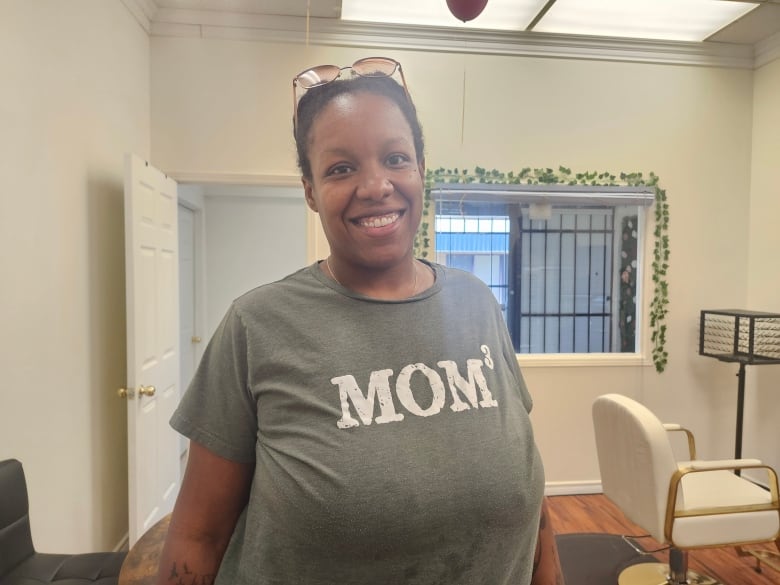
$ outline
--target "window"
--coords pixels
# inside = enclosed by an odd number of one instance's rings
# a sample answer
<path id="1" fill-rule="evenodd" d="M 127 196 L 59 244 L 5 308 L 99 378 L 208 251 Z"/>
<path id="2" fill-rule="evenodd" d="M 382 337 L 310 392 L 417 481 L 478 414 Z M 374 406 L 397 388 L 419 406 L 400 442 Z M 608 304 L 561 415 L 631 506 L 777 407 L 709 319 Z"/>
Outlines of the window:
<path id="1" fill-rule="evenodd" d="M 435 248 L 437 262 L 472 272 L 490 287 L 502 308 L 517 353 L 606 353 L 638 351 L 637 283 L 641 283 L 641 245 L 644 208 L 653 202 L 652 190 L 642 188 L 476 185 L 440 185 L 431 192 L 436 201 Z"/>

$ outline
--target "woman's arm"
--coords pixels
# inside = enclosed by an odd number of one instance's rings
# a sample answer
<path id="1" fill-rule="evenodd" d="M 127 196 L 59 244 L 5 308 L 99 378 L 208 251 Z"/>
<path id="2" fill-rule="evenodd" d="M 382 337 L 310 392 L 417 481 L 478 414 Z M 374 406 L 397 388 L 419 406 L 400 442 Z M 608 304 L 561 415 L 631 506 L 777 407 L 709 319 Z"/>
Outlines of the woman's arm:
<path id="1" fill-rule="evenodd" d="M 555 537 L 550 521 L 545 497 L 542 504 L 537 544 L 535 553 L 531 585 L 565 585 L 560 565 Z"/>
<path id="2" fill-rule="evenodd" d="M 179 494 L 172 515 L 165 543 L 161 555 L 156 585 L 173 585 L 183 581 L 209 585 L 213 583 L 237 521 L 247 502 L 254 468 L 253 464 L 237 463 L 221 458 L 197 443 L 191 441 L 187 465 Z"/>

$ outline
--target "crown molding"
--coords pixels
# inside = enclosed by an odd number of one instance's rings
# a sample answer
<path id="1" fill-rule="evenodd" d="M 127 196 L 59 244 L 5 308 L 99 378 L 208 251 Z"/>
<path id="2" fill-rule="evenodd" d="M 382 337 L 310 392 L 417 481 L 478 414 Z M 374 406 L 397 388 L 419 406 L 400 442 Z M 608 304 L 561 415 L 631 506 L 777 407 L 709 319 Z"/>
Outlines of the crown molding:
<path id="1" fill-rule="evenodd" d="M 757 43 L 755 47 L 755 61 L 754 66 L 756 69 L 765 65 L 777 59 L 780 59 L 780 32 L 774 35 Z"/>
<path id="2" fill-rule="evenodd" d="M 492 31 L 419 26 L 358 23 L 326 18 L 310 18 L 296 17 L 214 11 L 158 8 L 151 19 L 151 36 L 180 36 L 303 44 L 307 42 L 327 46 L 343 46 L 398 50 L 414 50 L 459 53 L 639 62 L 752 69 L 755 65 L 753 45 L 706 42 L 699 43 L 666 41 L 654 41 L 507 31 Z M 122 0 L 126 2 L 154 4 L 154 0 Z"/>
<path id="3" fill-rule="evenodd" d="M 159 8 L 154 0 L 121 0 L 130 13 L 132 14 L 147 34 L 151 34 L 152 22 Z"/>

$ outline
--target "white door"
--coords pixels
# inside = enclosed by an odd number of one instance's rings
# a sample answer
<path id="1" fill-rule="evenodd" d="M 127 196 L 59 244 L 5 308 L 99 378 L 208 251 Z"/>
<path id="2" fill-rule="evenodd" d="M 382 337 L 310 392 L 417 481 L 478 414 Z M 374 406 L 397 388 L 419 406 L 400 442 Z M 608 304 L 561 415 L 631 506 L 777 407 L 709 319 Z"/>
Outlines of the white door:
<path id="1" fill-rule="evenodd" d="M 127 398 L 128 425 L 129 495 L 129 542 L 130 546 L 159 519 L 172 510 L 180 483 L 178 435 L 169 427 L 168 421 L 179 400 L 179 345 L 177 201 L 177 184 L 134 154 L 125 156 L 125 240 L 126 262 L 127 352 L 127 387 L 119 392 Z"/>

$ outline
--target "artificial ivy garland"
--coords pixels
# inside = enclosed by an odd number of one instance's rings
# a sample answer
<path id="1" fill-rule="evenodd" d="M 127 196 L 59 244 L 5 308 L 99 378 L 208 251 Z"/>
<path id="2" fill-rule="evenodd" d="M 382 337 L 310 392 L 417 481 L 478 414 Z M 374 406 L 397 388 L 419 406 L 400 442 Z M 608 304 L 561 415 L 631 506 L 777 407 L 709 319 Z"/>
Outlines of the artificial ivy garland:
<path id="1" fill-rule="evenodd" d="M 646 179 L 641 172 L 620 174 L 589 172 L 573 174 L 569 168 L 560 166 L 557 171 L 550 168 L 540 169 L 525 168 L 518 172 L 503 172 L 476 167 L 474 171 L 440 168 L 426 172 L 423 206 L 423 220 L 415 240 L 415 255 L 425 258 L 430 254 L 430 222 L 431 190 L 436 183 L 530 184 L 552 184 L 598 186 L 646 186 L 654 188 L 655 200 L 654 258 L 652 264 L 652 279 L 654 283 L 654 292 L 650 307 L 650 324 L 653 362 L 658 373 L 664 372 L 668 358 L 666 347 L 666 327 L 665 320 L 668 310 L 668 284 L 666 278 L 670 251 L 668 234 L 669 220 L 669 209 L 665 190 L 658 187 L 658 178 L 652 171 Z"/>

